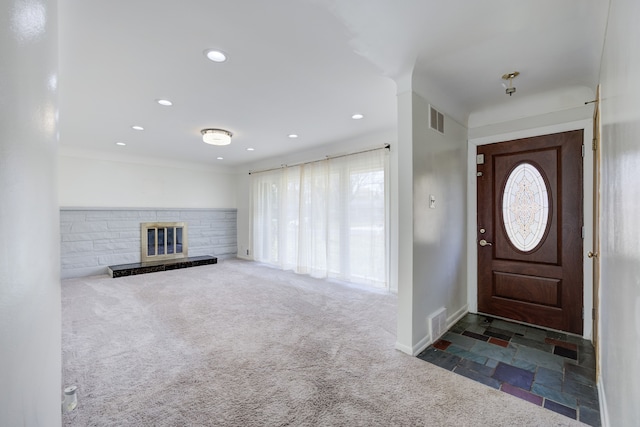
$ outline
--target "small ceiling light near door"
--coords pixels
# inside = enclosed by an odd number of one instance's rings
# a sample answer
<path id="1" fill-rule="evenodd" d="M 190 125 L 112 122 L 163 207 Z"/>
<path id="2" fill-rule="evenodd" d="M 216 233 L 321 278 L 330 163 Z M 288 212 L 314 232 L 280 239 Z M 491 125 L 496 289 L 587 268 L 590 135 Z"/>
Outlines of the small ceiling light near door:
<path id="1" fill-rule="evenodd" d="M 249 151 L 255 151 L 255 149 L 250 147 L 245 150 Z"/>
<path id="2" fill-rule="evenodd" d="M 217 160 L 222 160 L 225 158 L 221 157 L 217 157 Z"/>
<path id="3" fill-rule="evenodd" d="M 298 138 L 298 135 L 296 134 L 289 134 L 288 137 L 292 139 Z"/>
<path id="4" fill-rule="evenodd" d="M 359 113 L 352 115 L 352 119 L 357 120 L 363 119 L 364 117 L 364 115 Z"/>
<path id="5" fill-rule="evenodd" d="M 225 62 L 227 59 L 227 55 L 223 52 L 219 50 L 213 49 L 208 49 L 204 51 L 205 56 L 210 60 L 218 63 Z"/>
<path id="6" fill-rule="evenodd" d="M 132 129 L 139 131 L 141 131 L 145 129 L 141 126 L 135 125 L 131 127 L 133 128 Z"/>
<path id="7" fill-rule="evenodd" d="M 126 143 L 122 142 L 116 142 L 116 145 L 121 146 L 126 146 Z"/>
<path id="8" fill-rule="evenodd" d="M 156 101 L 159 105 L 166 106 L 172 106 L 173 104 L 170 100 L 164 99 L 157 99 Z"/>
<path id="9" fill-rule="evenodd" d="M 231 144 L 232 133 L 226 130 L 211 128 L 201 130 L 203 141 L 208 144 L 222 146 Z"/>
<path id="10" fill-rule="evenodd" d="M 502 79 L 506 81 L 508 80 L 509 81 L 509 85 L 508 88 L 504 82 L 503 84 L 504 89 L 505 87 L 505 93 L 509 95 L 509 96 L 513 96 L 511 95 L 516 92 L 516 88 L 514 87 L 513 86 L 513 79 L 517 77 L 520 74 L 518 71 L 516 71 L 502 75 Z"/>

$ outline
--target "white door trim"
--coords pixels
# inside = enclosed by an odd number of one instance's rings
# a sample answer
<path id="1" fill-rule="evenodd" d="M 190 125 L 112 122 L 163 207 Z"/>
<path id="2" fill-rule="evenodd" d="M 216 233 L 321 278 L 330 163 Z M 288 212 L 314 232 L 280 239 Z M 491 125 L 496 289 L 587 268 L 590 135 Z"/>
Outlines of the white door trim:
<path id="1" fill-rule="evenodd" d="M 467 296 L 469 312 L 477 313 L 478 308 L 477 299 L 478 295 L 477 290 L 478 275 L 476 234 L 477 224 L 477 198 L 476 151 L 478 146 L 498 142 L 581 129 L 584 133 L 584 152 L 583 169 L 584 173 L 583 188 L 584 234 L 583 265 L 584 275 L 583 298 L 584 315 L 583 328 L 583 338 L 590 340 L 592 334 L 593 282 L 591 261 L 586 255 L 591 245 L 593 229 L 593 211 L 591 207 L 593 203 L 593 154 L 591 147 L 593 136 L 592 119 L 586 119 L 566 123 L 478 138 L 468 140 L 468 167 L 467 204 L 468 208 L 467 217 Z"/>

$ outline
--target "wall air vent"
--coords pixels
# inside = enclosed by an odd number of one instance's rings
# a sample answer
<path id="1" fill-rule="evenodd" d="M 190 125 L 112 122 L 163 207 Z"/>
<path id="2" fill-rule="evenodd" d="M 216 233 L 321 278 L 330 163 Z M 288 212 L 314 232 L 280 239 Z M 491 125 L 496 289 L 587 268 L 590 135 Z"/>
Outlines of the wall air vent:
<path id="1" fill-rule="evenodd" d="M 434 107 L 430 105 L 430 117 L 429 124 L 430 128 L 440 133 L 444 134 L 444 116 L 441 112 L 437 111 Z"/>

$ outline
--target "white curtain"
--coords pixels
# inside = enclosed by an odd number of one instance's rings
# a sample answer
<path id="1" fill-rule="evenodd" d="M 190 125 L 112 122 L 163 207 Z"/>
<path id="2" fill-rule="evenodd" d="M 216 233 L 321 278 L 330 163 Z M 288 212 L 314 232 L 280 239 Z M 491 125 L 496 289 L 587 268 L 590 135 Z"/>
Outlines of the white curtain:
<path id="1" fill-rule="evenodd" d="M 253 252 L 254 260 L 278 266 L 283 269 L 322 278 L 328 277 L 387 289 L 387 191 L 386 181 L 388 157 L 386 148 L 367 152 L 259 173 L 251 173 L 252 199 Z"/>

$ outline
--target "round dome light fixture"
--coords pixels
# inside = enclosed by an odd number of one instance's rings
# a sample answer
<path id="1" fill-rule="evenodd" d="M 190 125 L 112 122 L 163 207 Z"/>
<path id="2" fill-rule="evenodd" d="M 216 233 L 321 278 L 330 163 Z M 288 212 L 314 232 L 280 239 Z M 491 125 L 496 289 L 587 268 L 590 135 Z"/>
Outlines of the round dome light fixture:
<path id="1" fill-rule="evenodd" d="M 201 131 L 203 138 L 203 142 L 208 144 L 221 146 L 228 145 L 232 142 L 231 141 L 232 133 L 226 130 L 222 129 L 210 128 L 202 129 Z"/>

